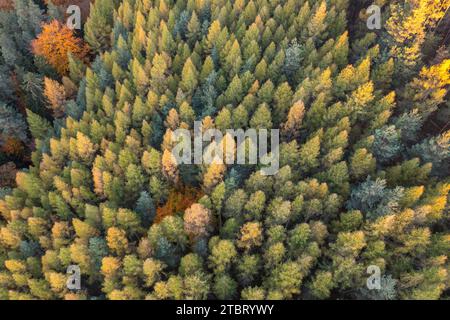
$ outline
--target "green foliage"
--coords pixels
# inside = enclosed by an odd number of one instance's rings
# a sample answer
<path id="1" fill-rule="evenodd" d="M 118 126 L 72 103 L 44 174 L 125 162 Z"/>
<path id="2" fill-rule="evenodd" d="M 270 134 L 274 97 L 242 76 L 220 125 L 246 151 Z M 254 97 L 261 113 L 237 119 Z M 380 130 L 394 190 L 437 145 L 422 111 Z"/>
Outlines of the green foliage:
<path id="1" fill-rule="evenodd" d="M 85 29 L 85 38 L 90 47 L 94 50 L 98 52 L 104 51 L 110 47 L 111 43 L 111 33 L 113 26 L 113 20 L 114 11 L 117 1 L 111 0 L 100 0 L 91 5 L 89 18 L 86 22 Z"/>
<path id="2" fill-rule="evenodd" d="M 386 30 L 367 34 L 351 1 L 313 1 L 194 1 L 96 0 L 82 32 L 94 52 L 89 67 L 69 55 L 69 76 L 59 80 L 65 92 L 63 107 L 66 116 L 53 121 L 38 109 L 46 103 L 42 91 L 42 75 L 53 77 L 43 62 L 30 56 L 27 45 L 40 32 L 40 20 L 47 19 L 31 1 L 17 0 L 15 10 L 0 13 L 0 139 L 2 152 L 10 135 L 30 143 L 25 122 L 16 110 L 27 110 L 27 120 L 36 148 L 29 168 L 17 172 L 15 188 L 0 188 L 0 299 L 68 299 L 72 298 L 147 299 L 448 299 L 449 286 L 447 273 L 450 248 L 448 218 L 449 133 L 433 125 L 447 97 L 449 60 L 442 54 L 432 59 L 433 44 L 425 45 L 425 36 L 442 33 L 437 22 L 444 14 L 434 1 L 416 1 L 409 10 L 399 0 L 383 7 L 383 15 L 388 21 Z M 175 144 L 169 139 L 176 129 L 194 130 L 194 120 L 202 121 L 202 129 L 280 129 L 280 168 L 275 175 L 264 176 L 257 165 L 184 165 L 172 160 L 170 153 Z M 82 290 L 72 294 L 65 286 L 65 269 L 73 263 L 81 267 Z M 366 290 L 367 267 L 376 264 L 382 271 L 382 291 Z M 0 165 L 0 179 L 9 167 Z M 19 91 L 28 92 L 22 100 Z"/>
<path id="3" fill-rule="evenodd" d="M 27 110 L 27 119 L 30 130 L 34 138 L 43 140 L 50 136 L 52 132 L 52 127 L 50 123 L 45 119 L 34 113 L 30 110 Z"/>
<path id="4" fill-rule="evenodd" d="M 437 137 L 433 137 L 426 140 L 417 145 L 413 146 L 411 153 L 421 158 L 423 162 L 432 164 L 433 174 L 444 177 L 446 176 L 446 172 L 448 173 L 450 169 L 449 167 L 450 149 L 450 131 L 448 131 Z"/>
<path id="5" fill-rule="evenodd" d="M 374 154 L 379 161 L 383 163 L 388 163 L 398 157 L 403 148 L 401 141 L 401 136 L 398 130 L 393 125 L 388 127 L 384 127 L 375 131 L 375 137 L 374 142 L 372 148 Z"/>
<path id="6" fill-rule="evenodd" d="M 374 181 L 368 178 L 365 182 L 361 183 L 358 187 L 353 190 L 348 205 L 349 209 L 353 209 L 360 210 L 366 214 L 368 219 L 373 219 L 387 214 L 394 213 L 398 210 L 399 201 L 403 195 L 403 187 L 397 187 L 392 190 L 386 188 L 386 181 L 384 180 L 378 179 Z"/>

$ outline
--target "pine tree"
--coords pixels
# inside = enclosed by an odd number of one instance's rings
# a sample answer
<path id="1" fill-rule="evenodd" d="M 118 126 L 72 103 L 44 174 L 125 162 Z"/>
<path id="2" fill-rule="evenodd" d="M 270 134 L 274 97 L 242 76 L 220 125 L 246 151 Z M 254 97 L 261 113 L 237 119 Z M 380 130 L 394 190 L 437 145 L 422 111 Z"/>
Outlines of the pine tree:
<path id="1" fill-rule="evenodd" d="M 113 28 L 113 13 L 116 6 L 115 1 L 111 0 L 100 0 L 91 5 L 89 17 L 86 22 L 85 27 L 85 38 L 90 47 L 97 52 L 102 52 L 109 48 L 111 44 L 111 32 Z"/>
<path id="2" fill-rule="evenodd" d="M 261 104 L 255 112 L 251 119 L 250 120 L 250 127 L 254 129 L 266 129 L 268 130 L 272 128 L 272 120 L 271 113 L 267 105 L 268 104 Z"/>
<path id="3" fill-rule="evenodd" d="M 374 142 L 372 148 L 374 154 L 379 161 L 384 163 L 389 162 L 395 159 L 399 155 L 403 148 L 398 130 L 393 126 L 387 126 L 389 127 L 384 127 L 375 131 Z"/>
<path id="4" fill-rule="evenodd" d="M 300 149 L 299 153 L 300 161 L 300 165 L 303 172 L 307 172 L 313 169 L 319 165 L 318 160 L 318 156 L 320 152 L 320 139 L 318 135 L 305 143 Z"/>
<path id="5" fill-rule="evenodd" d="M 386 181 L 379 179 L 373 181 L 368 178 L 359 187 L 353 190 L 348 205 L 349 209 L 357 209 L 367 214 L 368 218 L 373 219 L 394 212 L 398 209 L 400 200 L 403 195 L 403 187 L 398 187 L 392 190 L 386 188 Z"/>
<path id="6" fill-rule="evenodd" d="M 449 166 L 448 160 L 450 157 L 450 131 L 447 131 L 439 136 L 428 139 L 417 145 L 413 146 L 412 150 L 412 154 L 417 156 L 421 158 L 425 163 L 431 163 L 432 167 L 433 173 L 440 176 L 445 175 L 444 173 L 448 172 Z"/>
<path id="7" fill-rule="evenodd" d="M 0 14 L 0 189 L 0 299 L 10 299 L 326 299 L 448 299 L 447 261 L 450 250 L 446 214 L 448 203 L 448 133 L 444 123 L 448 82 L 448 54 L 436 50 L 444 36 L 446 19 L 441 20 L 447 1 L 395 1 L 383 6 L 383 21 L 388 21 L 386 30 L 367 33 L 364 9 L 358 18 L 350 1 L 172 1 L 96 1 L 83 33 L 97 55 L 87 67 L 74 53 L 68 55 L 65 75 L 59 76 L 42 56 L 32 56 L 29 43 L 41 33 L 41 22 L 49 23 L 52 7 L 43 13 L 30 0 L 16 0 L 14 9 Z M 178 164 L 171 153 L 173 132 L 179 128 L 195 131 L 194 120 L 202 121 L 201 129 L 281 129 L 278 172 L 265 176 L 258 165 Z M 81 268 L 82 291 L 70 292 L 65 285 L 67 266 L 75 264 Z M 367 265 L 381 268 L 382 290 L 365 290 Z M 47 104 L 65 112 L 53 119 L 42 108 Z M 18 115 L 25 111 L 34 142 L 30 143 L 25 122 Z M 29 160 L 23 148 L 34 147 Z M 233 139 L 227 134 L 220 145 Z M 235 154 L 234 147 L 225 154 Z"/>
<path id="8" fill-rule="evenodd" d="M 355 179 L 360 179 L 364 177 L 368 176 L 374 172 L 376 168 L 376 161 L 373 157 L 372 154 L 368 153 L 367 149 L 363 148 L 356 150 L 351 160 L 350 167 L 351 176 Z"/>
<path id="9" fill-rule="evenodd" d="M 27 121 L 32 135 L 35 139 L 39 139 L 44 140 L 51 135 L 53 130 L 51 124 L 45 119 L 34 113 L 30 110 L 27 110 Z"/>

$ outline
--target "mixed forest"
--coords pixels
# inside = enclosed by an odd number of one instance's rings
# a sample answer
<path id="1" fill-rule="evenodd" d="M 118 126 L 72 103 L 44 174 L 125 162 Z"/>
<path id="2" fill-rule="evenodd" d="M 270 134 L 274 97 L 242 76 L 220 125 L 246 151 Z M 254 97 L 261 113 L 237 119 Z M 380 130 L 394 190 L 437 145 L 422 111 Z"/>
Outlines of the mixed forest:
<path id="1" fill-rule="evenodd" d="M 94 0 L 0 0 L 0 299 L 250 299 L 450 299 L 450 218 L 449 211 L 450 169 L 450 0 Z M 179 128 L 193 130 L 195 121 L 202 121 L 202 129 L 280 129 L 280 170 L 273 176 L 261 175 L 260 165 L 182 164 L 172 160 L 173 132 Z M 79 5 L 82 13 L 81 30 L 67 27 L 67 6 Z M 67 267 L 75 265 L 81 269 L 81 289 L 68 289 Z M 381 269 L 381 288 L 372 291 L 366 286 L 369 266 Z M 368 29 L 369 7 L 374 4 L 381 8 L 381 29 Z"/>

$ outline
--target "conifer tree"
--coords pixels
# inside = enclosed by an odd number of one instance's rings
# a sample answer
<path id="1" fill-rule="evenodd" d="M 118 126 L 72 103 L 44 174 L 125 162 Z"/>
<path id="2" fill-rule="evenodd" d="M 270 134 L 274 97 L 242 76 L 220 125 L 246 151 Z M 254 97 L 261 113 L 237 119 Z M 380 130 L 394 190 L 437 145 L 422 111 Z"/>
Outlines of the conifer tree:
<path id="1" fill-rule="evenodd" d="M 0 251 L 0 299 L 448 299 L 447 262 L 450 250 L 447 211 L 448 207 L 449 135 L 444 122 L 449 83 L 448 53 L 436 49 L 445 36 L 447 0 L 379 2 L 387 29 L 368 33 L 363 9 L 359 22 L 355 11 L 366 6 L 343 0 L 299 1 L 226 0 L 212 1 L 96 1 L 82 33 L 93 49 L 89 67 L 73 52 L 66 57 L 64 75 L 59 76 L 42 56 L 32 56 L 29 43 L 41 33 L 41 21 L 51 25 L 52 6 L 42 13 L 34 1 L 16 0 L 13 10 L 0 13 Z M 201 129 L 280 129 L 279 168 L 274 175 L 264 175 L 259 165 L 211 163 L 179 164 L 172 153 L 174 130 L 181 128 L 196 134 L 195 120 L 201 121 Z M 225 150 L 225 155 L 235 154 L 236 138 L 224 132 L 224 138 L 211 144 L 194 139 L 187 141 L 204 152 L 232 141 L 233 148 Z M 82 290 L 73 292 L 66 288 L 66 267 L 77 264 L 81 270 Z M 367 266 L 380 267 L 382 290 L 366 290 Z M 34 150 L 28 160 L 16 161 L 17 154 L 29 145 Z M 53 118 L 43 107 L 59 112 Z M 22 115 L 26 112 L 30 136 Z"/>
<path id="2" fill-rule="evenodd" d="M 43 140 L 50 136 L 52 132 L 52 127 L 50 123 L 45 119 L 34 113 L 30 110 L 27 110 L 27 121 L 32 135 L 35 139 L 39 139 Z"/>
<path id="3" fill-rule="evenodd" d="M 111 44 L 111 32 L 113 28 L 113 18 L 114 10 L 116 6 L 116 2 L 112 0 L 101 0 L 91 4 L 89 17 L 86 22 L 85 29 L 85 38 L 90 47 L 97 52 L 101 52 L 109 48 Z"/>

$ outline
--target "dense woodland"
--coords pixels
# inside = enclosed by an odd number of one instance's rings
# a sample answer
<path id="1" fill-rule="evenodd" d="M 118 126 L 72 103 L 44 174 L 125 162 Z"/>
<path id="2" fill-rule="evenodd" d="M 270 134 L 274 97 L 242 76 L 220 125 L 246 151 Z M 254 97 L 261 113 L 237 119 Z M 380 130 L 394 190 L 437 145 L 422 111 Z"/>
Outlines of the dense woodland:
<path id="1" fill-rule="evenodd" d="M 450 299 L 450 226 L 448 198 L 450 187 L 450 107 L 448 90 L 450 83 L 450 0 L 184 0 L 95 0 L 88 11 L 88 1 L 1 0 L 0 5 L 0 299 Z M 236 128 L 281 129 L 280 170 L 275 176 L 262 176 L 259 165 L 185 165 L 174 162 L 170 152 L 173 147 L 172 132 L 178 128 L 193 129 L 193 121 L 202 121 L 202 130 Z M 71 30 L 66 25 L 65 7 L 78 2 L 83 10 L 83 30 Z M 366 9 L 374 3 L 382 7 L 382 29 L 368 30 Z M 381 290 L 369 290 L 366 285 L 368 266 L 378 266 L 383 274 Z M 81 290 L 68 290 L 66 269 L 72 264 L 81 267 Z"/>

